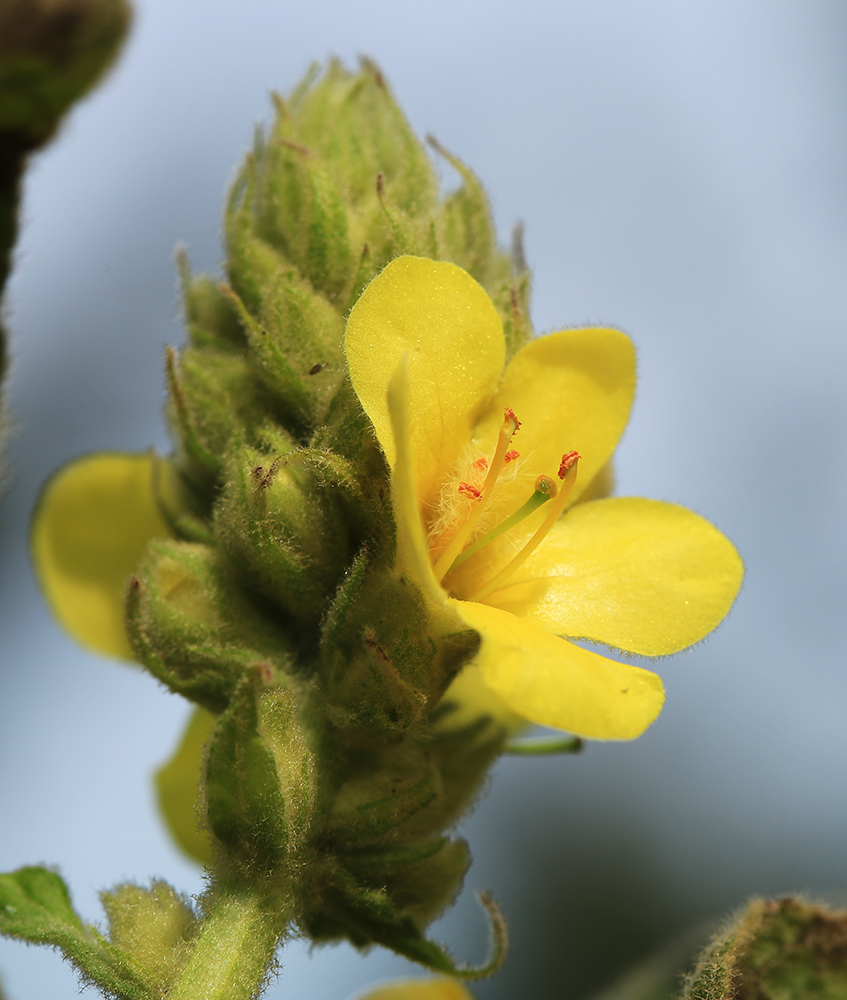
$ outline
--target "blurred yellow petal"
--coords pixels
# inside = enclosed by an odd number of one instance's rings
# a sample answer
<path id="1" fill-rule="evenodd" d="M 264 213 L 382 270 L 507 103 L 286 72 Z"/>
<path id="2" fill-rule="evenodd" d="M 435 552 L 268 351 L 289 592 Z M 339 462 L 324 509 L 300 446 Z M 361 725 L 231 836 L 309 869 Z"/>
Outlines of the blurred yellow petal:
<path id="1" fill-rule="evenodd" d="M 180 742 L 172 758 L 156 772 L 155 779 L 159 809 L 174 840 L 184 853 L 204 866 L 209 866 L 212 861 L 212 849 L 209 835 L 198 827 L 197 802 L 200 781 L 203 749 L 216 722 L 216 717 L 202 708 L 195 708 Z"/>
<path id="2" fill-rule="evenodd" d="M 60 470 L 46 485 L 35 511 L 31 531 L 31 545 L 36 571 L 46 598 L 58 620 L 76 640 L 97 652 L 132 660 L 132 653 L 124 630 L 123 597 L 127 577 L 138 567 L 149 538 L 171 535 L 156 506 L 151 487 L 152 459 L 149 455 L 100 453 L 77 460 Z"/>
<path id="3" fill-rule="evenodd" d="M 586 650 L 499 609 L 477 603 L 456 601 L 457 610 L 469 625 L 481 633 L 483 640 L 476 662 L 487 684 L 508 707 L 530 721 L 594 739 L 632 739 L 642 734 L 660 713 L 664 700 L 664 690 L 660 678 L 652 672 L 627 664 L 620 663 Z"/>
<path id="4" fill-rule="evenodd" d="M 532 483 L 539 474 L 554 475 L 564 452 L 575 450 L 580 454 L 579 474 L 570 502 L 574 502 L 610 459 L 628 420 L 635 390 L 635 353 L 630 339 L 618 330 L 603 328 L 568 329 L 535 339 L 521 349 L 508 365 L 501 385 L 486 415 L 476 429 L 475 436 L 482 454 L 490 453 L 502 422 L 504 406 L 513 409 L 522 425 L 512 444 L 520 452 L 522 478 L 514 484 L 514 493 L 522 499 L 526 481 Z"/>
<path id="5" fill-rule="evenodd" d="M 387 404 L 388 385 L 403 357 L 407 355 L 410 391 L 411 435 L 416 466 L 415 475 L 420 500 L 428 503 L 438 492 L 442 480 L 470 438 L 471 429 L 498 386 L 506 355 L 501 321 L 488 295 L 472 277 L 454 264 L 402 256 L 389 264 L 368 286 L 350 313 L 343 343 L 353 386 L 372 423 L 390 465 L 395 463 L 396 451 Z"/>
<path id="6" fill-rule="evenodd" d="M 360 996 L 357 1000 L 473 1000 L 472 995 L 454 979 L 440 977 L 426 980 L 400 980 L 385 985 Z"/>
<path id="7" fill-rule="evenodd" d="M 544 542 L 506 586 L 486 597 L 486 601 L 558 634 L 597 641 L 641 655 L 658 656 L 676 652 L 706 637 L 728 613 L 742 583 L 743 565 L 734 545 L 716 528 L 694 512 L 680 506 L 641 498 L 612 498 L 587 503 L 571 510 L 556 524 Z"/>

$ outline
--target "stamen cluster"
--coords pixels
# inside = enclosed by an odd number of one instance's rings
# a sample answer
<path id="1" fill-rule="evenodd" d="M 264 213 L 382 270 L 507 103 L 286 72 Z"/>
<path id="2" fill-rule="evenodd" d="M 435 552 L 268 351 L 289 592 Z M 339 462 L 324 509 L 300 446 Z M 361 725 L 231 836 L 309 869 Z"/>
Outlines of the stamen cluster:
<path id="1" fill-rule="evenodd" d="M 453 488 L 466 500 L 464 520 L 453 518 L 449 527 L 442 527 L 431 539 L 430 551 L 433 557 L 433 571 L 446 590 L 466 589 L 466 583 L 458 584 L 452 573 L 492 542 L 511 531 L 548 500 L 557 499 L 541 526 L 510 561 L 486 583 L 475 587 L 469 599 L 480 599 L 502 584 L 528 557 L 540 543 L 562 512 L 574 485 L 579 454 L 575 451 L 566 452 L 562 457 L 557 474 L 564 484 L 560 491 L 551 477 L 542 474 L 536 480 L 533 493 L 521 507 L 492 527 L 480 532 L 480 520 L 488 508 L 499 479 L 505 468 L 519 459 L 519 452 L 509 447 L 521 424 L 513 410 L 506 407 L 494 454 L 490 462 L 485 456 L 476 457 L 471 466 L 471 473 L 487 473 L 481 485 L 462 480 Z"/>

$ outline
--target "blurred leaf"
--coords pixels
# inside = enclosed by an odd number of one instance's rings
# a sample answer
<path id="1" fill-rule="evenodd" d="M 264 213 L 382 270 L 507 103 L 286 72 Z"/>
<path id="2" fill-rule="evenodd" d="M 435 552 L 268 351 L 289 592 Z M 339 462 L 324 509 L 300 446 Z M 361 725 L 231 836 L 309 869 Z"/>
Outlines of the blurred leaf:
<path id="1" fill-rule="evenodd" d="M 86 979 L 95 982 L 117 996 L 133 1000 L 147 1000 L 155 995 L 145 983 L 144 978 L 133 962 L 92 927 L 84 925 L 72 906 L 67 888 L 60 876 L 44 868 L 34 866 L 22 868 L 12 873 L 0 875 L 0 933 L 35 944 L 53 945 L 76 965 Z"/>

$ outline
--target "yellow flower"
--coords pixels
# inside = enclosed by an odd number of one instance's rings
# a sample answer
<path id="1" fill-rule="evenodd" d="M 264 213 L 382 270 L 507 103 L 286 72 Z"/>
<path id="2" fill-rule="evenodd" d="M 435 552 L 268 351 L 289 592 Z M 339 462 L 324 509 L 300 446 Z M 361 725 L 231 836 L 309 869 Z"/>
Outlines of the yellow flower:
<path id="1" fill-rule="evenodd" d="M 635 356 L 630 340 L 617 330 L 598 328 L 565 330 L 528 342 L 506 366 L 501 319 L 484 290 L 463 269 L 448 263 L 403 256 L 392 262 L 367 288 L 349 315 L 344 342 L 350 377 L 392 470 L 392 495 L 398 531 L 398 570 L 414 581 L 430 602 L 434 620 L 457 621 L 481 634 L 482 644 L 475 662 L 486 684 L 510 710 L 533 722 L 600 739 L 636 738 L 658 716 L 665 696 L 660 678 L 650 671 L 606 658 L 565 639 L 585 639 L 649 658 L 674 653 L 704 638 L 725 617 L 742 583 L 743 565 L 733 545 L 706 520 L 680 506 L 637 498 L 614 498 L 575 503 L 609 461 L 628 419 L 635 386 Z"/>
<path id="2" fill-rule="evenodd" d="M 456 980 L 444 977 L 439 977 L 423 980 L 398 980 L 385 985 L 360 996 L 358 1000 L 473 1000 L 471 994 L 461 985 Z"/>
<path id="3" fill-rule="evenodd" d="M 31 539 L 33 559 L 44 594 L 60 623 L 80 643 L 100 653 L 130 660 L 134 658 L 124 628 L 123 597 L 127 579 L 140 563 L 150 538 L 170 536 L 152 493 L 152 457 L 143 454 L 99 453 L 83 457 L 63 468 L 48 482 L 33 516 Z"/>

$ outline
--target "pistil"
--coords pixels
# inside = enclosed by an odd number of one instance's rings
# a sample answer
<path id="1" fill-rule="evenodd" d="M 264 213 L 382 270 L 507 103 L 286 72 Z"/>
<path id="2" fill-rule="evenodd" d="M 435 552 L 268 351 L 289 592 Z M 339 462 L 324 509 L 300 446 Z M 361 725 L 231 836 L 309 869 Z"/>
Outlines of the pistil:
<path id="1" fill-rule="evenodd" d="M 534 491 L 528 500 L 512 515 L 483 535 L 458 555 L 452 564 L 447 575 L 488 544 L 509 531 L 536 510 L 544 503 L 554 498 L 558 492 L 555 482 L 550 477 L 543 475 L 537 478 Z"/>

